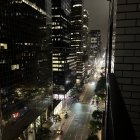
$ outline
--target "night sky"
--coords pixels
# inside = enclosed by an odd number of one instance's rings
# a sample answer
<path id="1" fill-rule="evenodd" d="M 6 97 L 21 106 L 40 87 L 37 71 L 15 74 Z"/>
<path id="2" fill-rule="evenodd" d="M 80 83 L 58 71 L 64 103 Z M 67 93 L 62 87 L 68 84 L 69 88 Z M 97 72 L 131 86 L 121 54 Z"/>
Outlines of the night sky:
<path id="1" fill-rule="evenodd" d="M 99 29 L 101 30 L 102 46 L 102 47 L 106 47 L 107 34 L 108 24 L 108 20 L 109 2 L 106 0 L 84 0 L 84 7 L 88 10 L 89 14 L 89 27 L 90 31 L 92 29 Z"/>

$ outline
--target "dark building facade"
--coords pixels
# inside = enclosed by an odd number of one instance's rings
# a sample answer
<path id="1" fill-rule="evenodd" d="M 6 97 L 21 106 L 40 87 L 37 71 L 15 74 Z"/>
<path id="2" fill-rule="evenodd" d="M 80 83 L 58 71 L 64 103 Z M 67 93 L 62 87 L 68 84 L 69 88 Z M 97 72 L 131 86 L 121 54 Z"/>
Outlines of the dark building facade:
<path id="1" fill-rule="evenodd" d="M 110 15 L 109 20 L 110 18 L 109 31 L 108 36 L 109 36 L 107 52 L 107 56 L 108 62 L 107 61 L 108 68 L 107 73 L 108 71 L 108 90 L 107 94 L 109 98 L 108 99 L 108 104 L 106 112 L 107 120 L 105 140 L 113 139 L 118 140 L 123 139 L 127 139 L 140 140 L 140 83 L 140 28 L 140 11 L 139 4 L 140 6 L 140 1 L 136 0 L 110 0 Z"/>
<path id="2" fill-rule="evenodd" d="M 50 34 L 47 30 L 51 21 L 51 5 L 50 1 L 40 1 L 29 0 L 31 1 L 25 0 L 2 0 L 0 3 L 0 90 L 2 118 L 3 120 L 8 121 L 11 117 L 15 117 L 14 111 L 19 113 L 18 117 L 22 115 L 18 111 L 26 106 L 28 102 L 31 102 L 37 98 L 35 97 L 42 97 L 48 94 L 48 86 L 50 86 L 52 79 L 51 64 L 50 66 L 51 57 L 50 53 L 48 53 L 50 45 Z"/>
<path id="3" fill-rule="evenodd" d="M 61 94 L 65 95 L 70 88 L 72 88 L 75 83 L 75 69 L 76 65 L 75 60 L 75 53 L 71 47 L 70 44 L 70 16 L 71 10 L 70 3 L 71 5 L 71 0 L 59 0 L 61 1 L 56 0 L 52 0 L 52 38 L 53 52 L 52 61 L 53 77 L 53 81 L 54 85 L 53 92 L 55 94 Z"/>
<path id="4" fill-rule="evenodd" d="M 71 3 L 71 47 L 74 47 L 76 50 L 76 54 L 77 58 L 76 60 L 77 64 L 76 69 L 76 83 L 78 84 L 82 82 L 80 81 L 82 81 L 84 77 L 84 73 L 85 69 L 83 61 L 83 1 L 81 0 L 72 0 Z"/>

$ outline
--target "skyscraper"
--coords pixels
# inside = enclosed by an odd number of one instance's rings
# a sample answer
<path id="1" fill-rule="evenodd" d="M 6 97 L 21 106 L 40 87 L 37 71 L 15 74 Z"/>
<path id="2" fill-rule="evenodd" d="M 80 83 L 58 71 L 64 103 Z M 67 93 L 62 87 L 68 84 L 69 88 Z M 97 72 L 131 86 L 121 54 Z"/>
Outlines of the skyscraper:
<path id="1" fill-rule="evenodd" d="M 53 81 L 54 85 L 53 92 L 56 96 L 60 94 L 63 95 L 60 97 L 65 98 L 65 95 L 70 88 L 72 88 L 75 83 L 75 65 L 76 67 L 75 58 L 75 53 L 71 47 L 70 44 L 70 16 L 71 10 L 70 3 L 71 5 L 71 0 L 59 0 L 61 1 L 56 0 L 52 0 L 52 36 L 53 54 L 52 59 L 53 77 Z"/>
<path id="2" fill-rule="evenodd" d="M 140 140 L 140 83 L 140 28 L 140 11 L 138 7 L 140 3 L 138 0 L 110 0 L 110 18 L 109 31 L 108 49 L 107 47 L 109 61 L 107 62 L 108 66 L 108 94 L 108 99 L 107 121 L 106 140 L 110 139 L 114 139 L 118 140 L 123 139 L 127 139 Z M 114 64 L 112 67 L 112 62 Z M 114 44 L 113 39 L 115 42 Z"/>
<path id="3" fill-rule="evenodd" d="M 100 30 L 92 30 L 89 32 L 90 42 L 90 51 L 89 49 L 90 53 L 90 56 L 94 57 L 92 58 L 96 58 L 96 56 L 100 53 L 101 47 L 101 34 Z"/>
<path id="4" fill-rule="evenodd" d="M 80 84 L 84 77 L 85 67 L 84 68 L 83 57 L 83 1 L 81 0 L 72 0 L 71 3 L 71 47 L 74 47 L 76 51 L 76 56 L 77 56 L 76 60 L 77 64 L 76 69 L 76 83 L 79 84 Z"/>
<path id="5" fill-rule="evenodd" d="M 85 8 L 83 11 L 83 53 L 84 51 L 83 60 L 86 62 L 88 59 L 88 54 L 89 46 L 88 37 L 89 33 L 88 35 L 89 32 L 88 23 L 89 18 L 89 14 L 87 10 Z"/>
<path id="6" fill-rule="evenodd" d="M 31 0 L 32 1 L 24 0 L 2 0 L 0 3 L 0 46 L 0 91 L 2 115 L 2 119 L 8 121 L 11 117 L 15 117 L 14 112 L 18 112 L 19 115 L 17 117 L 21 116 L 19 110 L 27 106 L 27 102 L 31 102 L 37 97 L 43 97 L 47 94 L 48 86 L 52 82 L 51 73 L 51 66 L 49 66 L 50 62 L 49 58 L 52 57 L 48 56 L 49 40 L 50 40 L 47 35 L 47 24 L 51 22 L 51 16 L 50 1 L 46 1 L 44 0 L 40 2 Z M 26 126 L 21 126 L 23 131 L 23 129 Z M 32 123 L 30 122 L 27 120 L 28 123 Z"/>

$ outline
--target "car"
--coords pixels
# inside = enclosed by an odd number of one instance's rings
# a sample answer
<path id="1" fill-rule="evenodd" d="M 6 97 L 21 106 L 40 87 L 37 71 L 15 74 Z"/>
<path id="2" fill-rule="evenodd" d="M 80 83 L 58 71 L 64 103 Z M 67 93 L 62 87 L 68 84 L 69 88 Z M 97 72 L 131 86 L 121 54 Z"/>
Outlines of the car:
<path id="1" fill-rule="evenodd" d="M 62 129 L 58 129 L 57 131 L 56 129 L 56 134 L 60 134 L 59 135 L 63 134 L 63 133 Z"/>

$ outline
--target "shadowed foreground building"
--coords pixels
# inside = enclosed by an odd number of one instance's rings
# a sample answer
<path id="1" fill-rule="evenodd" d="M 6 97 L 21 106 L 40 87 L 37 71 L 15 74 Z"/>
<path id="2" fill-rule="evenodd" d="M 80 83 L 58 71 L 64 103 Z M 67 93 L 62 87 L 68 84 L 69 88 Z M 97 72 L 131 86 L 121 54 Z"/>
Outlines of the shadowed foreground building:
<path id="1" fill-rule="evenodd" d="M 48 35 L 47 28 L 49 22 L 50 25 L 51 19 L 50 15 L 51 13 L 51 5 L 50 1 L 35 2 L 32 0 L 1 0 L 0 3 L 0 94 L 1 102 L 0 102 L 2 122 L 6 122 L 15 121 L 15 123 L 6 125 L 2 130 L 3 140 L 12 140 L 18 137 L 34 120 L 34 124 L 38 116 L 42 114 L 41 109 L 40 111 L 34 110 L 34 112 L 29 113 L 33 108 L 32 102 L 33 100 L 33 105 L 38 97 L 38 104 L 40 99 L 50 92 L 49 87 L 52 81 L 51 73 L 51 68 L 50 64 L 51 58 L 49 51 L 50 31 Z M 29 117 L 26 117 L 26 112 Z M 28 129 L 26 133 L 27 135 Z M 22 117 L 22 119 L 19 118 Z"/>
<path id="2" fill-rule="evenodd" d="M 110 29 L 108 44 L 109 63 L 108 64 L 108 99 L 107 110 L 106 115 L 107 113 L 106 133 L 105 140 L 122 140 L 126 139 L 133 140 L 140 140 L 140 0 L 111 0 L 110 3 L 110 20 L 109 31 Z M 112 39 L 113 36 L 115 36 L 115 46 L 113 49 L 112 47 L 113 44 Z M 113 57 L 113 50 L 115 52 L 114 57 L 114 65 L 113 67 L 111 62 Z M 109 74 L 114 71 L 114 74 Z M 118 84 L 119 90 L 117 87 Z M 112 68 L 114 67 L 114 70 Z"/>

